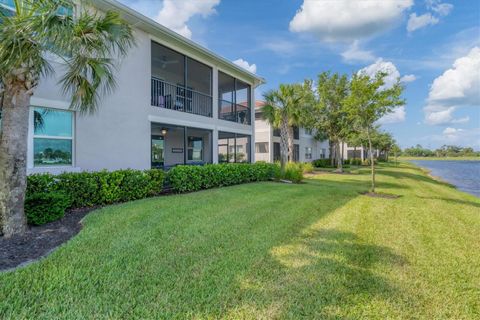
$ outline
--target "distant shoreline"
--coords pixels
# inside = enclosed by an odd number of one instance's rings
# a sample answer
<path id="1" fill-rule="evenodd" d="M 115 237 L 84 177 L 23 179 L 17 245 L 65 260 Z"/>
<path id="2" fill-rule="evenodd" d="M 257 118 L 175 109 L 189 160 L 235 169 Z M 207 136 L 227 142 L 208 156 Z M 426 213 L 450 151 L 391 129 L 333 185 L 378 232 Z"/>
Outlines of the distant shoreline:
<path id="1" fill-rule="evenodd" d="M 451 161 L 455 160 L 462 161 L 480 161 L 480 157 L 472 156 L 452 157 L 402 157 L 404 156 L 396 158 L 399 160 L 409 161 L 410 160 L 427 160 L 446 161 Z"/>

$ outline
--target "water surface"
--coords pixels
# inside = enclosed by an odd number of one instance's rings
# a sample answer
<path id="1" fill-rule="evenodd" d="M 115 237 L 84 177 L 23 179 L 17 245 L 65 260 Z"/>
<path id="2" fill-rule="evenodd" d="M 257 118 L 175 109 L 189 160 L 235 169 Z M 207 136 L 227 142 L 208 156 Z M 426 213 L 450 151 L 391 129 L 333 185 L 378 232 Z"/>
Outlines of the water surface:
<path id="1" fill-rule="evenodd" d="M 430 170 L 432 175 L 438 177 L 455 186 L 460 190 L 471 194 L 480 197 L 480 161 L 474 160 L 475 161 L 452 160 L 412 160 L 411 162 L 417 165 Z"/>

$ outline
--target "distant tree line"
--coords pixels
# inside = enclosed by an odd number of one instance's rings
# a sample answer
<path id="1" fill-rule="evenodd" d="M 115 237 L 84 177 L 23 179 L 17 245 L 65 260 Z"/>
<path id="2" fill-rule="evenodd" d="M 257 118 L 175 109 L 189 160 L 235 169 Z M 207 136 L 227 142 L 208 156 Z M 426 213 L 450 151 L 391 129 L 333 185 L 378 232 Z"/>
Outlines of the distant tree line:
<path id="1" fill-rule="evenodd" d="M 444 145 L 437 149 L 433 150 L 423 147 L 419 144 L 416 145 L 409 148 L 405 148 L 401 153 L 402 156 L 421 157 L 455 157 L 476 156 L 480 156 L 480 151 L 474 151 L 474 149 L 470 147 L 463 147 L 452 145 Z"/>

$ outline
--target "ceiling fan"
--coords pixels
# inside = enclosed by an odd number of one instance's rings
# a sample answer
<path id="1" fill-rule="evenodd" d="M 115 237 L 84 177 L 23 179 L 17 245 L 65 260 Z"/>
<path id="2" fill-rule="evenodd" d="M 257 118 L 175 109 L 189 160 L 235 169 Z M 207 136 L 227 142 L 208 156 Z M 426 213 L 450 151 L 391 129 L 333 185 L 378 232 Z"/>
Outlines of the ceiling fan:
<path id="1" fill-rule="evenodd" d="M 159 63 L 162 69 L 165 69 L 167 65 L 171 64 L 175 64 L 178 63 L 178 60 L 169 60 L 168 61 L 167 56 L 164 55 L 159 57 L 153 57 L 155 58 L 153 60 L 157 63 Z"/>

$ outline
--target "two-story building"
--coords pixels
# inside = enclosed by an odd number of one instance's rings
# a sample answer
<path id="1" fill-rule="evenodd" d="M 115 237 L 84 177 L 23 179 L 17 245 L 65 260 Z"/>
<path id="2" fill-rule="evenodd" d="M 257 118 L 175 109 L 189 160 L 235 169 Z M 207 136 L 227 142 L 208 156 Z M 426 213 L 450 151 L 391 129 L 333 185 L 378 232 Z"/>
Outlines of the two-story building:
<path id="1" fill-rule="evenodd" d="M 257 101 L 255 108 L 255 157 L 256 161 L 262 161 L 271 162 L 280 161 L 280 130 L 273 127 L 264 119 L 262 113 L 263 101 Z M 304 128 L 294 127 L 294 144 L 293 161 L 298 162 L 310 162 L 316 159 L 329 158 L 329 145 L 327 140 L 323 141 L 316 140 L 312 132 Z"/>
<path id="2" fill-rule="evenodd" d="M 69 99 L 62 94 L 58 82 L 61 72 L 56 73 L 56 77 L 42 79 L 31 101 L 29 137 L 28 144 L 28 172 L 52 172 L 131 168 L 137 169 L 166 168 L 180 164 L 231 162 L 254 162 L 254 114 L 251 110 L 254 103 L 254 90 L 264 80 L 203 47 L 114 0 L 96 0 L 88 3 L 96 10 L 102 11 L 111 10 L 117 11 L 132 26 L 136 44 L 119 64 L 116 76 L 117 86 L 113 93 L 103 98 L 96 113 L 92 115 L 82 115 L 69 109 Z M 4 9 L 12 9 L 12 0 L 1 0 Z M 73 14 L 84 4 L 80 2 Z"/>

